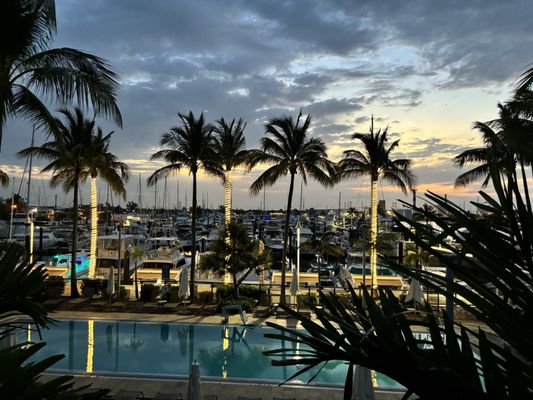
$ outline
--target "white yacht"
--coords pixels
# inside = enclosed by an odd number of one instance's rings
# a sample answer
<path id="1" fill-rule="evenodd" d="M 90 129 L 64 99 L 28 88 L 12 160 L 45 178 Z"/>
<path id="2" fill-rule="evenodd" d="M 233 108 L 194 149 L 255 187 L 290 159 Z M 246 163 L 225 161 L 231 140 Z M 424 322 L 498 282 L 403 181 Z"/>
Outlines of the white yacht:
<path id="1" fill-rule="evenodd" d="M 53 232 L 43 230 L 42 235 L 42 250 L 50 250 L 56 248 L 59 240 Z M 18 244 L 22 246 L 26 246 L 26 238 L 27 234 L 23 233 L 19 233 L 12 235 L 11 241 Z M 40 248 L 40 230 L 35 228 L 33 238 L 33 242 L 34 252 Z"/>
<path id="2" fill-rule="evenodd" d="M 144 280 L 177 280 L 181 266 L 188 264 L 181 250 L 179 238 L 174 236 L 172 237 L 161 236 L 147 239 L 143 250 L 144 254 L 141 258 L 141 264 L 137 269 L 137 278 Z"/>

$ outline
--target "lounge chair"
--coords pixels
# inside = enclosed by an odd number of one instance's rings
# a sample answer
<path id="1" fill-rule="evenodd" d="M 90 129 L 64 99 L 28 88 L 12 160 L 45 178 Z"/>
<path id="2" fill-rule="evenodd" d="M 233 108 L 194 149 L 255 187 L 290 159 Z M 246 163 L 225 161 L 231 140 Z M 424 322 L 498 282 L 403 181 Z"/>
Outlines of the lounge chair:
<path id="1" fill-rule="evenodd" d="M 113 397 L 114 400 L 133 400 L 144 399 L 144 395 L 142 391 L 136 391 L 124 390 L 120 389 Z"/>
<path id="2" fill-rule="evenodd" d="M 181 393 L 176 394 L 172 394 L 159 392 L 153 397 L 153 400 L 181 400 L 183 399 Z"/>

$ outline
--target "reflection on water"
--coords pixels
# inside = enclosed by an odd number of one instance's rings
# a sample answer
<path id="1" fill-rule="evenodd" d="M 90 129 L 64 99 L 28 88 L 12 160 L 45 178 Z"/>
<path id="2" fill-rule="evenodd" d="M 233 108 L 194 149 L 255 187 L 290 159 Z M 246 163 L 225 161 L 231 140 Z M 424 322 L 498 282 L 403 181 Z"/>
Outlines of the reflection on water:
<path id="1" fill-rule="evenodd" d="M 36 354 L 40 359 L 56 354 L 65 354 L 65 358 L 60 361 L 54 366 L 54 370 L 85 371 L 94 373 L 103 372 L 117 372 L 125 374 L 180 375 L 187 377 L 190 365 L 195 359 L 199 361 L 201 374 L 205 376 L 261 380 L 284 381 L 298 370 L 294 366 L 272 367 L 269 358 L 263 355 L 264 351 L 286 346 L 291 346 L 295 352 L 299 351 L 295 344 L 285 340 L 279 341 L 268 339 L 263 336 L 270 328 L 174 324 L 164 324 L 75 320 L 58 322 L 57 326 L 43 331 L 43 340 L 49 344 Z M 323 383 L 344 384 L 348 367 L 341 362 L 329 362 L 313 382 Z M 377 386 L 398 387 L 390 379 L 377 374 Z M 297 379 L 306 382 L 319 370 L 315 368 L 306 372 Z M 18 340 L 27 339 L 25 335 Z"/>
<path id="2" fill-rule="evenodd" d="M 86 371 L 87 373 L 91 373 L 93 372 L 93 368 L 94 346 L 94 321 L 92 320 L 88 320 L 90 321 L 87 321 L 88 328 L 87 351 L 87 360 Z M 69 327 L 70 329 L 70 325 L 69 323 Z"/>

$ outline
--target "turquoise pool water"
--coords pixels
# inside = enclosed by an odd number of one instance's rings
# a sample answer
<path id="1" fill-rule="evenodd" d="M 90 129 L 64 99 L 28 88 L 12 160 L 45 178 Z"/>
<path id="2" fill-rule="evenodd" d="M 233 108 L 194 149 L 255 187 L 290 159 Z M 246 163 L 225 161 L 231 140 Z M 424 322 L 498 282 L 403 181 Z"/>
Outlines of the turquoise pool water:
<path id="1" fill-rule="evenodd" d="M 173 324 L 103 321 L 72 320 L 58 322 L 56 326 L 42 332 L 43 340 L 48 344 L 37 354 L 39 358 L 56 354 L 64 354 L 65 358 L 51 368 L 55 371 L 68 372 L 113 373 L 130 375 L 169 376 L 187 376 L 190 364 L 195 360 L 200 363 L 201 376 L 226 379 L 240 379 L 282 381 L 288 378 L 296 371 L 297 367 L 275 367 L 270 364 L 270 359 L 261 353 L 266 350 L 292 345 L 292 343 L 267 339 L 263 335 L 272 328 L 191 324 Z M 339 362 L 327 364 L 313 382 L 318 383 L 343 385 L 346 377 L 347 366 Z M 401 386 L 382 374 L 376 374 L 375 385 L 388 388 Z M 318 370 L 312 370 L 296 378 L 300 381 L 307 382 Z M 33 332 L 32 341 L 38 341 L 38 337 Z M 20 340 L 26 340 L 28 335 L 22 335 Z"/>

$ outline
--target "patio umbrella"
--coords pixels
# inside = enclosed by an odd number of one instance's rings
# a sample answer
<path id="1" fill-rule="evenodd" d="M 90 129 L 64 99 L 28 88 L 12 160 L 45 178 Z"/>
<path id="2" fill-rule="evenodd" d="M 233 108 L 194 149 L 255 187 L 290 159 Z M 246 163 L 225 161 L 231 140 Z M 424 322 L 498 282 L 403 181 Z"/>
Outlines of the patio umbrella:
<path id="1" fill-rule="evenodd" d="M 405 301 L 407 303 L 411 301 L 415 302 L 416 303 L 422 304 L 424 303 L 424 299 L 422 289 L 419 281 L 415 279 L 412 279 L 410 285 L 409 290 L 406 296 Z"/>
<path id="2" fill-rule="evenodd" d="M 203 398 L 202 390 L 201 386 L 199 365 L 195 360 L 191 365 L 189 377 L 186 400 L 202 400 Z"/>
<path id="3" fill-rule="evenodd" d="M 349 283 L 353 289 L 355 287 L 355 283 L 352 275 L 345 265 L 339 269 L 339 277 L 342 283 L 343 287 L 347 288 Z"/>
<path id="4" fill-rule="evenodd" d="M 290 295 L 295 297 L 296 299 L 299 292 L 299 272 L 297 267 L 295 265 L 292 270 L 292 277 L 290 287 Z M 294 305 L 298 302 L 294 301 L 293 303 Z"/>
<path id="5" fill-rule="evenodd" d="M 360 366 L 355 366 L 354 372 L 353 385 L 353 389 L 352 398 L 356 400 L 375 400 L 375 396 L 374 389 L 372 381 L 371 371 L 367 368 Z"/>
<path id="6" fill-rule="evenodd" d="M 181 270 L 179 278 L 179 284 L 178 297 L 184 299 L 189 297 L 189 278 L 188 273 L 189 269 L 185 267 L 184 266 Z"/>
<path id="7" fill-rule="evenodd" d="M 111 267 L 110 265 L 108 279 L 107 290 L 110 300 L 111 298 L 115 292 L 114 270 L 113 266 L 112 265 Z"/>

